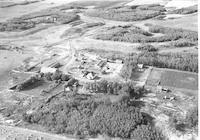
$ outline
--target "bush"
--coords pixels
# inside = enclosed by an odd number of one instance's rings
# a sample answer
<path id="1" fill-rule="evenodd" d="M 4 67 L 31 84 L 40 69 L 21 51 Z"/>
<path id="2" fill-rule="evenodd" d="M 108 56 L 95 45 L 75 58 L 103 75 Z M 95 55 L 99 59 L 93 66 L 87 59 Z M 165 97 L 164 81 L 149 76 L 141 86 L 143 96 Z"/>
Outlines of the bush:
<path id="1" fill-rule="evenodd" d="M 53 80 L 57 80 L 61 79 L 62 73 L 58 71 L 57 71 L 51 75 L 51 79 Z"/>
<path id="2" fill-rule="evenodd" d="M 155 52 L 159 50 L 153 46 L 149 44 L 143 44 L 137 48 L 139 51 L 142 51 Z"/>
<path id="3" fill-rule="evenodd" d="M 52 73 L 48 72 L 50 73 L 45 73 L 44 76 L 46 80 L 51 81 L 52 81 L 52 77 L 51 79 L 52 75 Z"/>
<path id="4" fill-rule="evenodd" d="M 65 74 L 62 74 L 61 76 L 61 80 L 64 81 L 68 81 L 70 78 L 70 76 Z"/>
<path id="5" fill-rule="evenodd" d="M 36 75 L 37 76 L 32 76 L 28 79 L 21 83 L 17 85 L 16 90 L 20 91 L 25 89 L 31 86 L 37 82 L 41 80 L 41 78 L 40 77 Z"/>
<path id="6" fill-rule="evenodd" d="M 48 88 L 41 91 L 41 94 L 44 94 L 52 92 L 53 90 L 61 84 L 61 81 L 59 79 L 58 81 L 54 81 L 53 83 L 48 86 Z"/>
<path id="7" fill-rule="evenodd" d="M 170 42 L 170 46 L 175 47 L 190 47 L 196 45 L 194 43 L 188 40 L 182 39 L 180 39 L 176 41 Z"/>
<path id="8" fill-rule="evenodd" d="M 123 78 L 127 80 L 132 79 L 132 78 L 134 74 L 138 69 L 137 64 L 138 63 L 134 61 L 136 60 L 131 60 L 128 58 L 126 59 L 125 60 L 125 61 L 120 73 L 120 74 Z"/>
<path id="9" fill-rule="evenodd" d="M 131 134 L 131 138 L 133 138 L 135 140 L 164 140 L 164 136 L 157 130 L 150 125 L 149 124 L 147 125 L 141 125 L 137 126 L 137 127 Z"/>
<path id="10" fill-rule="evenodd" d="M 189 111 L 186 116 L 185 122 L 188 127 L 191 128 L 196 127 L 198 124 L 198 107 L 197 106 L 192 109 L 190 110 Z"/>

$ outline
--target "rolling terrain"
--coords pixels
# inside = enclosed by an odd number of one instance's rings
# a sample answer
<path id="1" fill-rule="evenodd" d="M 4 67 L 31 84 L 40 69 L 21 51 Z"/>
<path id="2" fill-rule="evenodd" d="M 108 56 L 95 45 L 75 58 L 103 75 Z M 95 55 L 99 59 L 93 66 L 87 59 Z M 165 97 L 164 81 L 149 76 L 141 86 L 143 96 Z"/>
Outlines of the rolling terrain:
<path id="1" fill-rule="evenodd" d="M 183 140 L 198 139 L 198 126 L 195 116 L 198 100 L 198 39 L 197 0 L 111 0 L 107 1 L 95 0 L 26 0 L 10 1 L 0 0 L 0 139 L 4 140 L 63 140 L 84 138 L 93 139 L 132 139 L 141 140 L 147 138 L 151 140 Z"/>

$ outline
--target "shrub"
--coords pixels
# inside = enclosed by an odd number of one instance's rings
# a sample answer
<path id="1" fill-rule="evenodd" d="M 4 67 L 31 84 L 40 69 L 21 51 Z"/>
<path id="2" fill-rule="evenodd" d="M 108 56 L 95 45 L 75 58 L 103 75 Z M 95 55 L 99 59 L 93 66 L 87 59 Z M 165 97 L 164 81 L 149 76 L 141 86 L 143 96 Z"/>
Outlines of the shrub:
<path id="1" fill-rule="evenodd" d="M 188 40 L 184 39 L 179 39 L 179 40 L 171 42 L 170 43 L 171 46 L 174 47 L 190 47 L 196 44 L 194 44 L 194 43 Z"/>
<path id="2" fill-rule="evenodd" d="M 98 106 L 96 110 L 90 120 L 90 128 L 96 133 L 106 134 L 110 136 L 126 138 L 130 138 L 130 135 L 132 131 L 134 131 L 137 126 L 143 123 L 143 117 L 139 110 L 135 108 L 128 106 L 127 106 L 124 104 L 113 104 L 109 105 L 102 105 Z"/>
<path id="3" fill-rule="evenodd" d="M 196 127 L 198 124 L 198 107 L 197 106 L 192 109 L 190 110 L 189 111 L 186 116 L 185 122 L 188 127 L 191 128 Z"/>
<path id="4" fill-rule="evenodd" d="M 64 81 L 68 81 L 70 78 L 70 76 L 65 74 L 62 74 L 61 76 L 61 80 Z"/>
<path id="5" fill-rule="evenodd" d="M 115 95 L 130 95 L 128 96 L 132 98 L 132 97 L 137 98 L 141 95 L 144 90 L 139 89 L 141 88 L 137 88 L 133 85 L 134 84 L 130 82 L 124 83 L 115 82 L 111 82 L 104 80 L 102 80 L 97 82 L 91 83 L 86 83 L 84 86 L 86 89 L 96 93 L 101 93 Z"/>
<path id="6" fill-rule="evenodd" d="M 52 77 L 51 79 L 52 75 L 52 73 L 48 72 L 50 73 L 45 73 L 44 76 L 46 80 L 51 81 L 52 81 Z"/>
<path id="7" fill-rule="evenodd" d="M 42 90 L 41 93 L 42 94 L 50 93 L 51 92 L 62 83 L 60 82 L 62 81 L 58 80 L 56 81 L 55 81 L 51 84 L 48 86 L 48 88 Z"/>
<path id="8" fill-rule="evenodd" d="M 155 52 L 158 50 L 158 49 L 153 46 L 149 44 L 143 44 L 137 48 L 138 50 L 142 51 Z"/>
<path id="9" fill-rule="evenodd" d="M 58 71 L 57 71 L 51 75 L 51 79 L 53 80 L 57 80 L 61 79 L 62 73 Z"/>
<path id="10" fill-rule="evenodd" d="M 132 138 L 135 140 L 164 140 L 164 136 L 157 130 L 150 125 L 149 124 L 147 125 L 141 125 L 137 126 L 137 127 L 133 132 L 132 130 L 131 137 Z"/>
<path id="11" fill-rule="evenodd" d="M 41 80 L 41 78 L 40 77 L 36 75 L 37 76 L 32 76 L 28 79 L 21 83 L 17 85 L 16 90 L 21 91 L 19 90 L 23 90 L 31 86 L 37 82 Z"/>

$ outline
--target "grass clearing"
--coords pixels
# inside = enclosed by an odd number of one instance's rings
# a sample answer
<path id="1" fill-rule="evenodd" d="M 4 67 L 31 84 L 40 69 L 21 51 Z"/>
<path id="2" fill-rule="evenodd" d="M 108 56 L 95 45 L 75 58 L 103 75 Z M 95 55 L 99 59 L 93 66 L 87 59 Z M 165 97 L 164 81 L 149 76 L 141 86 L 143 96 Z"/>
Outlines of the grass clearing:
<path id="1" fill-rule="evenodd" d="M 198 90 L 198 75 L 196 74 L 184 72 L 173 71 L 167 70 L 162 74 L 160 81 L 161 79 L 161 86 L 165 86 L 179 88 L 189 89 L 194 90 Z"/>
<path id="2" fill-rule="evenodd" d="M 198 74 L 189 72 L 185 72 L 176 70 L 165 69 L 159 68 L 153 68 L 147 80 L 147 82 L 146 84 L 150 86 L 155 86 L 159 85 L 159 84 L 164 87 L 169 87 L 181 89 L 196 90 L 198 90 Z"/>

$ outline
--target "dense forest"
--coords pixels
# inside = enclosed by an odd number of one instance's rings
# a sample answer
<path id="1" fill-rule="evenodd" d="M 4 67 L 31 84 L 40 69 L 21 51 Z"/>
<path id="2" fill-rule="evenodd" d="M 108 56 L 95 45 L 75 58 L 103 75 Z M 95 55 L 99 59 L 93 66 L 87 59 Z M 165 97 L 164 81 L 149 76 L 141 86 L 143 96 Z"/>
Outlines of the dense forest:
<path id="1" fill-rule="evenodd" d="M 183 71 L 198 72 L 198 55 L 194 54 L 186 53 L 187 54 L 175 53 L 169 53 L 161 54 L 154 52 L 142 52 L 144 53 L 136 54 L 130 54 L 125 60 L 124 66 L 123 67 L 121 73 L 124 78 L 131 78 L 131 76 L 137 69 L 137 64 L 143 64 L 151 66 L 153 66 L 161 68 L 167 68 L 181 70 Z"/>
<path id="2" fill-rule="evenodd" d="M 145 31 L 140 28 L 131 25 L 121 26 L 117 26 L 105 28 L 105 29 L 95 36 L 94 37 L 95 39 L 106 40 L 118 41 L 122 42 L 141 43 L 161 42 L 165 42 L 172 41 L 174 42 L 171 44 L 169 44 L 173 47 L 187 47 L 197 45 L 198 39 L 198 33 L 194 31 L 185 30 L 181 29 L 177 29 L 155 25 L 148 24 L 147 26 L 149 27 L 149 32 Z M 154 37 L 152 33 L 158 33 L 163 34 L 160 36 L 156 36 Z"/>
<path id="3" fill-rule="evenodd" d="M 30 29 L 35 27 L 39 24 L 51 24 L 55 23 L 62 24 L 66 24 L 74 21 L 79 19 L 79 17 L 76 13 L 76 11 L 72 12 L 63 12 L 63 10 L 72 9 L 81 9 L 81 7 L 65 6 L 59 6 L 61 7 L 56 7 L 52 9 L 46 9 L 39 12 L 32 13 L 30 14 L 24 15 L 18 18 L 14 18 L 5 22 L 1 22 L 0 25 L 0 32 L 9 31 L 21 31 Z"/>
<path id="4" fill-rule="evenodd" d="M 29 114 L 24 113 L 23 117 L 25 121 L 35 124 L 43 125 L 51 131 L 57 133 L 63 133 L 71 135 L 84 137 L 91 136 L 95 136 L 98 134 L 105 134 L 112 137 L 131 138 L 136 138 L 139 140 L 147 139 L 148 140 L 162 140 L 163 136 L 155 127 L 151 125 L 148 119 L 141 113 L 139 108 L 135 107 L 128 98 L 126 98 L 116 103 L 112 103 L 108 100 L 109 101 L 96 101 L 93 96 L 80 94 L 69 93 L 67 94 L 63 94 L 58 97 L 53 99 L 47 104 L 41 104 L 33 113 Z"/>
<path id="5" fill-rule="evenodd" d="M 148 19 L 164 14 L 165 9 L 163 6 L 155 4 L 151 4 L 153 5 L 144 5 L 132 6 L 120 7 L 116 7 L 104 9 L 105 8 L 100 9 L 96 9 L 92 11 L 87 12 L 84 14 L 95 17 L 99 17 L 112 20 L 121 21 L 135 21 Z"/>

